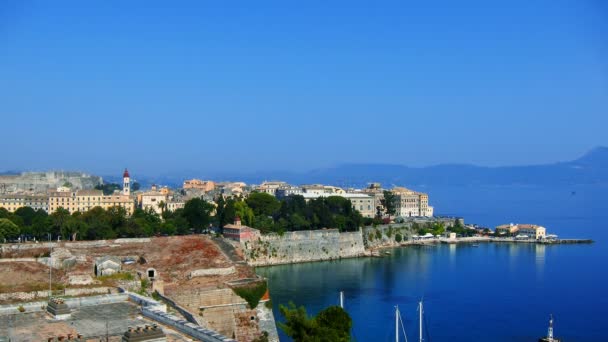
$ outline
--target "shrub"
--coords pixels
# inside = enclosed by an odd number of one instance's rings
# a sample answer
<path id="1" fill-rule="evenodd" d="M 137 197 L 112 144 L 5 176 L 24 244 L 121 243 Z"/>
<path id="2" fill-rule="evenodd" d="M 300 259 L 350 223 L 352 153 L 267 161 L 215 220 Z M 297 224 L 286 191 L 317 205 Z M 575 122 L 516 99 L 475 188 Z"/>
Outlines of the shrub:
<path id="1" fill-rule="evenodd" d="M 233 288 L 233 290 L 237 295 L 246 300 L 249 305 L 250 309 L 255 309 L 259 303 L 260 299 L 263 297 L 267 290 L 267 285 L 265 281 L 258 283 L 254 285 L 245 286 L 236 288 Z"/>
<path id="2" fill-rule="evenodd" d="M 395 241 L 399 243 L 400 242 L 403 240 L 402 235 L 399 233 L 398 232 L 395 236 Z"/>
<path id="3" fill-rule="evenodd" d="M 24 305 L 21 305 L 17 308 L 19 312 L 23 312 L 22 313 L 26 311 L 26 309 L 22 306 Z"/>

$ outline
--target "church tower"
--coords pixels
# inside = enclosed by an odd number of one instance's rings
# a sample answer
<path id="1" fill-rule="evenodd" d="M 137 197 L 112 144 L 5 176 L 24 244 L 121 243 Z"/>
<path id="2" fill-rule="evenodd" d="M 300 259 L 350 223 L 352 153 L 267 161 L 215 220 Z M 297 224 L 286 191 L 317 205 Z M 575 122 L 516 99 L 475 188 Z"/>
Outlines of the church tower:
<path id="1" fill-rule="evenodd" d="M 130 177 L 129 173 L 127 169 L 126 168 L 123 174 L 123 195 L 125 195 L 129 196 L 130 194 Z"/>

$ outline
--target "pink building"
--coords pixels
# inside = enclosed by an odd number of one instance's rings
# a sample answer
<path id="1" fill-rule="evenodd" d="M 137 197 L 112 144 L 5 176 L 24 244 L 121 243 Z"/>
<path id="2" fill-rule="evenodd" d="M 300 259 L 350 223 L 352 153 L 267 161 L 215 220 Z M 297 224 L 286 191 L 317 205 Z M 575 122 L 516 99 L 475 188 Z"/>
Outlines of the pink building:
<path id="1" fill-rule="evenodd" d="M 256 229 L 246 226 L 242 225 L 239 217 L 237 216 L 235 220 L 234 224 L 225 225 L 223 229 L 223 233 L 224 237 L 240 242 L 242 241 L 259 238 L 260 234 L 260 231 Z"/>

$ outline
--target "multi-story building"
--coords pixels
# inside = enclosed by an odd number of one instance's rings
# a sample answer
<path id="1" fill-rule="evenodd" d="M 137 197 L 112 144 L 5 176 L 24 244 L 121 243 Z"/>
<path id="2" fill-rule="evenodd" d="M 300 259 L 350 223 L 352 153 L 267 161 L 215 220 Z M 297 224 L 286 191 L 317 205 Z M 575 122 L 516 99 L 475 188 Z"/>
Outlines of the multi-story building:
<path id="1" fill-rule="evenodd" d="M 528 237 L 536 239 L 536 240 L 545 239 L 546 235 L 546 228 L 538 225 L 530 224 L 519 224 L 518 227 L 518 235 L 527 235 Z"/>
<path id="2" fill-rule="evenodd" d="M 178 209 L 183 209 L 185 205 L 185 202 L 180 200 L 169 200 L 166 205 L 166 210 L 169 211 L 173 212 Z"/>
<path id="3" fill-rule="evenodd" d="M 104 195 L 102 190 L 79 190 L 75 192 L 69 191 L 55 191 L 50 193 L 48 199 L 48 212 L 53 213 L 60 207 L 66 209 L 70 214 L 78 211 L 85 212 L 95 207 L 100 207 L 107 210 L 113 207 L 123 207 L 128 215 L 132 215 L 135 207 L 133 199 L 126 193 L 130 194 L 129 175 L 126 169 L 123 175 L 123 191 L 108 195 Z"/>
<path id="4" fill-rule="evenodd" d="M 85 212 L 96 207 L 100 207 L 107 210 L 113 207 L 121 207 L 125 209 L 127 215 L 131 215 L 134 210 L 134 203 L 131 197 L 117 193 L 119 194 L 104 195 L 102 190 L 81 190 L 74 192 L 52 192 L 49 197 L 49 214 L 54 212 L 60 207 L 65 209 L 71 214 L 78 211 L 81 212 Z"/>
<path id="5" fill-rule="evenodd" d="M 496 227 L 495 228 L 496 233 L 501 234 L 511 235 L 517 232 L 518 228 L 518 225 L 511 223 L 510 224 L 506 224 L 500 225 Z"/>
<path id="6" fill-rule="evenodd" d="M 49 201 L 49 197 L 46 195 L 38 195 L 16 194 L 8 194 L 0 196 L 0 208 L 4 208 L 10 212 L 14 212 L 18 209 L 22 207 L 30 207 L 35 210 L 41 209 L 48 212 Z"/>
<path id="7" fill-rule="evenodd" d="M 396 187 L 391 190 L 396 198 L 396 215 L 402 217 L 428 217 L 433 216 L 433 207 L 428 205 L 428 194 L 418 192 L 402 187 Z"/>
<path id="8" fill-rule="evenodd" d="M 73 213 L 77 211 L 78 207 L 76 201 L 76 197 L 74 192 L 62 191 L 54 191 L 49 194 L 49 214 L 54 212 L 60 208 L 66 209 L 68 212 Z"/>
<path id="9" fill-rule="evenodd" d="M 203 190 L 201 191 L 206 192 L 213 191 L 215 188 L 215 182 L 211 181 L 205 181 L 197 179 L 193 179 L 189 180 L 185 180 L 183 183 L 183 189 L 192 189 Z"/>
<path id="10" fill-rule="evenodd" d="M 288 186 L 287 185 L 287 183 L 282 181 L 266 181 L 262 183 L 262 184 L 258 186 L 256 190 L 270 194 L 274 196 L 276 192 L 277 189 Z"/>
<path id="11" fill-rule="evenodd" d="M 167 194 L 156 190 L 153 190 L 139 194 L 139 203 L 141 208 L 145 210 L 153 209 L 157 214 L 161 214 L 163 210 L 167 207 Z"/>
<path id="12" fill-rule="evenodd" d="M 301 195 L 305 192 L 304 191 L 301 187 L 291 186 L 288 185 L 277 189 L 276 188 L 275 195 L 278 199 L 283 199 L 289 196 L 294 195 Z"/>

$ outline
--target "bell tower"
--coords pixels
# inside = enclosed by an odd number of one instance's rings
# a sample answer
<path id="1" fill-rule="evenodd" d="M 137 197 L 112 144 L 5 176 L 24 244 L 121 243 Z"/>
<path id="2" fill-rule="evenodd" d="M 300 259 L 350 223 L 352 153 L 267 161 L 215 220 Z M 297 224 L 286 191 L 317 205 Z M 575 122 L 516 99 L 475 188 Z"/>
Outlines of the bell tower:
<path id="1" fill-rule="evenodd" d="M 123 174 L 123 195 L 125 195 L 129 196 L 130 194 L 130 176 L 128 171 L 125 167 L 125 170 Z"/>

